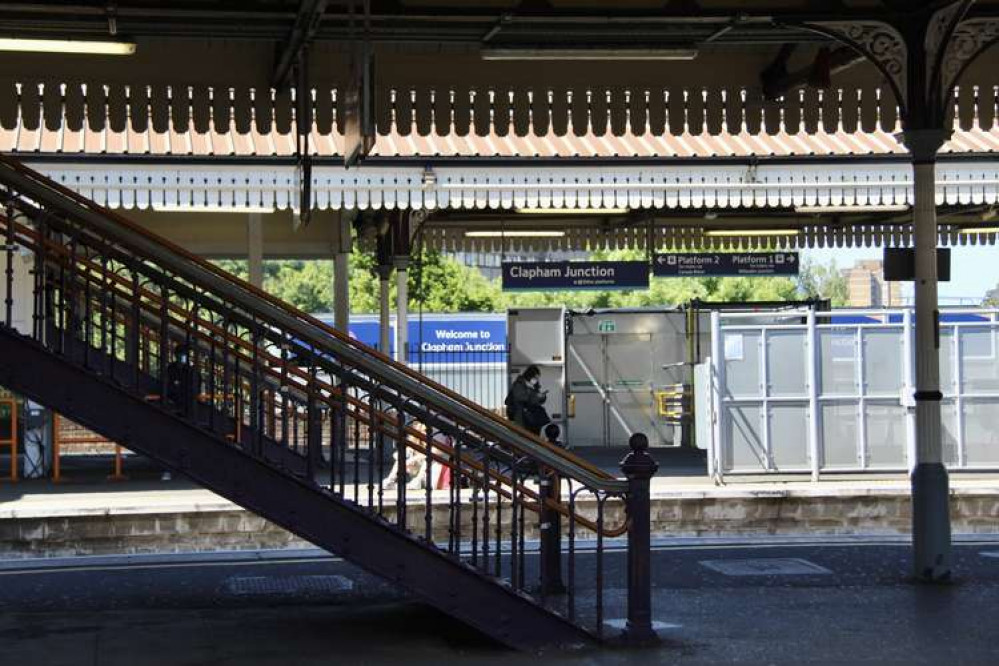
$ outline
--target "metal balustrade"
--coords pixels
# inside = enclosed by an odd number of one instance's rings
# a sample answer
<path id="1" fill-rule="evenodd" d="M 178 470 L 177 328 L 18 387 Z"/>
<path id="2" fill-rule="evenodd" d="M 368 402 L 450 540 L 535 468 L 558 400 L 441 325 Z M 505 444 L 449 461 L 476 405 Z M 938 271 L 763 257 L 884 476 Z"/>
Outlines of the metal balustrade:
<path id="1" fill-rule="evenodd" d="M 401 365 L 14 162 L 0 158 L 0 234 L 5 239 L 4 306 L 0 353 L 20 351 L 56 376 L 65 368 L 66 387 L 44 382 L 10 358 L 2 380 L 100 433 L 128 438 L 122 444 L 172 465 L 225 496 L 381 575 L 391 577 L 443 609 L 518 648 L 603 638 L 612 589 L 627 589 L 630 639 L 650 640 L 648 561 L 648 483 L 656 468 L 638 435 L 625 469 L 629 480 L 617 479 L 549 442 L 536 438 L 462 396 Z M 608 542 L 626 536 L 629 544 L 628 580 L 612 578 L 606 565 Z M 440 559 L 427 559 L 426 553 L 445 558 L 455 579 L 472 574 L 483 588 L 437 591 Z M 185 438 L 167 438 L 128 420 L 130 414 L 144 414 L 160 423 L 185 427 Z M 379 550 L 377 529 L 402 536 L 406 558 Z M 71 382 L 95 381 L 93 395 L 68 395 Z M 317 498 L 331 509 L 328 518 L 309 512 Z M 342 533 L 322 537 L 338 516 L 345 521 Z M 24 257 L 30 271 L 15 271 L 16 257 Z"/>
<path id="2" fill-rule="evenodd" d="M 762 317 L 755 313 L 713 313 L 710 399 L 713 425 L 709 470 L 712 475 L 770 473 L 809 473 L 814 478 L 829 472 L 906 472 L 914 459 L 915 421 L 914 317 L 909 309 L 895 310 L 839 310 L 832 312 L 803 311 Z M 939 344 L 945 461 L 952 470 L 985 470 L 999 468 L 999 439 L 991 426 L 999 412 L 999 312 L 987 309 L 951 308 L 941 312 Z"/>

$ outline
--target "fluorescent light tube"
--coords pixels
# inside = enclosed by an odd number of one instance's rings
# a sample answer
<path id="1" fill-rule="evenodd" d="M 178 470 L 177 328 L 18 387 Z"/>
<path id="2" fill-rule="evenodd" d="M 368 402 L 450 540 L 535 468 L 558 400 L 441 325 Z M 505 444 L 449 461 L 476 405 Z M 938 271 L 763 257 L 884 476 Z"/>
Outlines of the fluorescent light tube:
<path id="1" fill-rule="evenodd" d="M 30 52 L 76 54 L 109 55 L 130 55 L 135 53 L 137 45 L 133 42 L 42 39 L 10 38 L 0 38 L 0 51 L 17 52 Z"/>
<path id="2" fill-rule="evenodd" d="M 468 238 L 560 238 L 565 236 L 565 232 L 557 230 L 512 230 L 508 231 L 488 230 L 480 231 L 466 231 L 464 235 Z"/>
<path id="3" fill-rule="evenodd" d="M 639 60 L 646 61 L 681 60 L 685 61 L 694 60 L 698 55 L 698 50 L 690 48 L 559 48 L 537 47 L 493 47 L 481 49 L 481 59 L 489 61 L 578 61 L 591 60 L 614 61 Z"/>
<path id="4" fill-rule="evenodd" d="M 748 237 L 791 236 L 798 235 L 799 231 L 791 229 L 712 229 L 703 231 L 705 236 L 714 237 Z"/>
<path id="5" fill-rule="evenodd" d="M 157 206 L 155 205 L 151 208 L 156 212 L 183 213 L 257 213 L 261 214 L 272 213 L 276 210 L 270 207 L 256 206 L 215 206 L 210 205 L 169 205 Z"/>
<path id="6" fill-rule="evenodd" d="M 610 208 L 606 209 L 586 208 L 575 209 L 573 208 L 518 208 L 514 211 L 519 214 L 542 215 L 618 215 L 627 214 L 631 210 L 626 208 Z"/>
<path id="7" fill-rule="evenodd" d="M 875 204 L 873 205 L 831 205 L 799 206 L 795 207 L 796 212 L 805 214 L 812 213 L 833 213 L 838 212 L 851 213 L 855 212 L 859 213 L 870 212 L 902 212 L 907 211 L 911 208 L 906 204 Z"/>
<path id="8" fill-rule="evenodd" d="M 957 233 L 966 235 L 977 234 L 982 234 L 999 233 L 999 227 L 994 226 L 982 227 L 964 227 L 959 229 Z"/>

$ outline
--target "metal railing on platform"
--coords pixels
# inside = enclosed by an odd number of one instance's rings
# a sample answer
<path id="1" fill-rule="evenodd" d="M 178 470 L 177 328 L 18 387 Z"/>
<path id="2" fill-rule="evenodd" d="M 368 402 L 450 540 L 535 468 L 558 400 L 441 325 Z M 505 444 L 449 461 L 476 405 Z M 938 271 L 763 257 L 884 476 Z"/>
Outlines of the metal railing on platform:
<path id="1" fill-rule="evenodd" d="M 55 356 L 154 409 L 166 411 L 275 471 L 317 490 L 334 502 L 348 502 L 380 520 L 379 526 L 409 532 L 429 548 L 515 590 L 597 636 L 603 636 L 607 594 L 610 589 L 628 589 L 629 637 L 649 640 L 649 480 L 656 469 L 643 436 L 636 434 L 620 480 L 561 448 L 512 425 L 458 389 L 399 364 L 150 233 L 13 162 L 0 158 L 0 231 L 6 239 L 5 327 L 28 337 Z M 605 566 L 605 540 L 626 535 L 629 543 L 628 580 L 614 578 Z M 11 269 L 14 253 L 28 253 L 33 269 L 18 278 Z M 575 546 L 582 537 L 595 537 L 596 548 L 583 565 Z M 529 534 L 542 533 L 537 562 L 528 556 Z M 15 304 L 31 313 L 20 325 L 12 314 Z M 435 493 L 447 492 L 447 503 L 435 502 Z M 135 448 L 142 449 L 141 433 L 133 434 Z M 295 514 L 292 506 L 273 509 Z"/>
<path id="2" fill-rule="evenodd" d="M 903 472 L 915 461 L 915 398 L 914 315 L 910 309 L 813 311 L 764 315 L 749 313 L 712 313 L 711 403 L 714 415 L 709 470 L 712 475 L 809 472 L 813 478 L 832 472 Z M 981 308 L 949 308 L 941 311 L 939 344 L 945 463 L 953 470 L 989 470 L 999 468 L 999 437 L 992 425 L 999 416 L 999 311 Z"/>

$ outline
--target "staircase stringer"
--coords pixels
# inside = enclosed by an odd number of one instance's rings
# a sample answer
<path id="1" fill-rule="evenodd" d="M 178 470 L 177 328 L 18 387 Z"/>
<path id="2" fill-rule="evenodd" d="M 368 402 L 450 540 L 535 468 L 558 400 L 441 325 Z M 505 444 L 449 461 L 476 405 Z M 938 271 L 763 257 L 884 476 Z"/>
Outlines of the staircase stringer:
<path id="1" fill-rule="evenodd" d="M 184 474 L 214 492 L 375 575 L 392 582 L 449 615 L 463 621 L 504 644 L 517 649 L 538 649 L 551 646 L 582 647 L 592 643 L 592 635 L 498 580 L 482 574 L 383 519 L 370 514 L 359 507 L 279 471 L 208 432 L 53 353 L 36 342 L 0 326 L 0 357 L 19 361 L 0 365 L 0 383 L 127 447 L 140 452 Z"/>

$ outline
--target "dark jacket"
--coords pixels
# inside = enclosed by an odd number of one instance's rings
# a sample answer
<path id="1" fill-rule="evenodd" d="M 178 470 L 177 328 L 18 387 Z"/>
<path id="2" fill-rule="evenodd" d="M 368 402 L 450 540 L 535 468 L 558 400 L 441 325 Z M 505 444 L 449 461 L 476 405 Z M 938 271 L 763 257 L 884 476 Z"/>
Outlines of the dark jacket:
<path id="1" fill-rule="evenodd" d="M 522 376 L 518 376 L 512 384 L 506 401 L 507 417 L 522 427 L 537 434 L 548 421 L 548 416 L 543 406 L 547 396 L 539 387 L 529 384 Z"/>
<path id="2" fill-rule="evenodd" d="M 198 396 L 201 390 L 201 378 L 196 369 L 187 363 L 175 359 L 167 366 L 168 392 L 168 400 L 173 404 L 186 410 Z"/>

